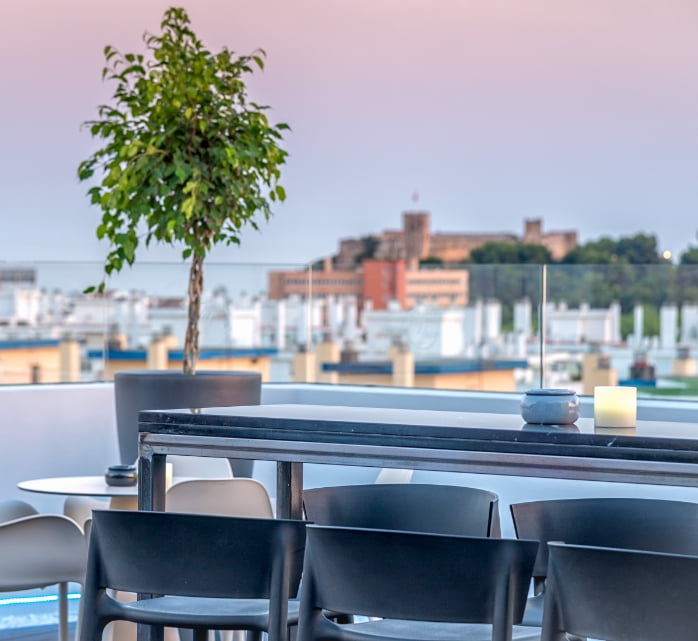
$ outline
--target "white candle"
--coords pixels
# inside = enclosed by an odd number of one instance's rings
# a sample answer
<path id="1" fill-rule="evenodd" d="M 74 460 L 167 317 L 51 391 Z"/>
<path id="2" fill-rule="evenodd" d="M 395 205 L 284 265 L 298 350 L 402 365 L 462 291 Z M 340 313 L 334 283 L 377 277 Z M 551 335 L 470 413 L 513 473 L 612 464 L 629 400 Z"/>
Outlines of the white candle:
<path id="1" fill-rule="evenodd" d="M 608 427 L 613 428 L 632 427 L 636 425 L 637 390 L 635 387 L 597 386 L 594 390 L 594 419 L 596 427 Z"/>
<path id="2" fill-rule="evenodd" d="M 172 463 L 166 463 L 166 488 L 168 488 L 172 485 L 173 481 L 173 472 L 174 472 Z"/>

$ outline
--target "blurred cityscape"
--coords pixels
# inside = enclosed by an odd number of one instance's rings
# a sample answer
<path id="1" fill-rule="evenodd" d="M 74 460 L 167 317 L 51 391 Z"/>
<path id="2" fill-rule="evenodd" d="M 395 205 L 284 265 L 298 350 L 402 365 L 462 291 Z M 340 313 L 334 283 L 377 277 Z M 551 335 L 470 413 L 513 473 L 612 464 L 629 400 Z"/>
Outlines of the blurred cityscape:
<path id="1" fill-rule="evenodd" d="M 698 268 L 691 264 L 672 265 L 644 235 L 614 242 L 603 239 L 580 247 L 575 230 L 544 232 L 541 220 L 525 220 L 523 234 L 432 234 L 428 212 L 404 212 L 401 229 L 359 239 L 340 239 L 337 254 L 306 265 L 209 265 L 200 332 L 200 369 L 247 369 L 261 372 L 264 380 L 391 385 L 512 392 L 532 387 L 567 387 L 588 395 L 596 384 L 636 385 L 642 393 L 676 396 L 698 396 L 693 350 L 698 349 Z M 118 369 L 179 369 L 187 314 L 185 295 L 172 293 L 186 284 L 186 266 L 143 264 L 129 277 L 109 282 L 103 294 L 82 293 L 102 267 L 62 264 L 0 266 L 0 384 L 111 380 Z M 613 253 L 607 263 L 581 264 L 577 259 L 603 248 Z M 65 285 L 57 286 L 61 272 L 66 273 Z M 519 263 L 506 255 L 519 252 Z M 622 253 L 635 252 L 632 262 Z"/>

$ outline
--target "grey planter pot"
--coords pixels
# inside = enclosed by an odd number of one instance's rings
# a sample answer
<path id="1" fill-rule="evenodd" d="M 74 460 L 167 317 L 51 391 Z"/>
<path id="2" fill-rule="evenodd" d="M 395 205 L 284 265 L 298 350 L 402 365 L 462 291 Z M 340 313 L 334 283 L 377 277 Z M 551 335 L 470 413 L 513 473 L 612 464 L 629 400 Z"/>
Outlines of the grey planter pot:
<path id="1" fill-rule="evenodd" d="M 140 410 L 155 409 L 196 408 L 223 406 L 259 405 L 261 396 L 261 375 L 253 372 L 237 371 L 200 371 L 193 375 L 185 375 L 175 370 L 135 370 L 116 372 L 114 382 L 118 439 L 121 464 L 131 464 L 138 458 L 138 414 Z M 253 461 L 231 459 L 234 476 L 251 476 Z"/>

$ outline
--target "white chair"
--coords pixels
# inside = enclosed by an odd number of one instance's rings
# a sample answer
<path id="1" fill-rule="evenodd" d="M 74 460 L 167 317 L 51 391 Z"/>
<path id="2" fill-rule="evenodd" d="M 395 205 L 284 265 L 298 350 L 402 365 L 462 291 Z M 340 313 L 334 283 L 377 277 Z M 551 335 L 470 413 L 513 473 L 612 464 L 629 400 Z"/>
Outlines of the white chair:
<path id="1" fill-rule="evenodd" d="M 183 478 L 187 477 L 192 478 L 232 478 L 233 475 L 229 460 L 226 458 L 174 455 L 167 456 L 167 462 L 173 464 L 173 476 Z"/>
<path id="2" fill-rule="evenodd" d="M 38 514 L 38 511 L 30 504 L 20 500 L 10 499 L 0 501 L 0 523 Z"/>
<path id="3" fill-rule="evenodd" d="M 374 482 L 378 484 L 385 483 L 391 484 L 398 483 L 410 483 L 413 475 L 414 470 L 410 469 L 394 468 L 382 468 L 379 472 Z"/>
<path id="4" fill-rule="evenodd" d="M 63 506 L 63 514 L 77 523 L 84 532 L 86 525 L 91 518 L 93 509 L 107 509 L 110 505 L 109 500 L 85 496 L 69 496 L 65 498 Z"/>
<path id="5" fill-rule="evenodd" d="M 81 529 L 73 520 L 61 515 L 40 515 L 30 506 L 20 501 L 0 502 L 0 519 L 6 516 L 20 513 L 24 515 L 0 523 L 0 592 L 19 591 L 58 585 L 59 625 L 59 641 L 68 641 L 68 582 L 83 584 L 84 580 L 87 552 L 86 542 Z"/>
<path id="6" fill-rule="evenodd" d="M 166 495 L 166 511 L 182 512 L 257 518 L 273 518 L 273 508 L 268 492 L 261 482 L 249 478 L 230 478 L 226 479 L 192 479 L 176 483 L 169 488 Z"/>
<path id="7" fill-rule="evenodd" d="M 228 458 L 204 457 L 174 455 L 168 457 L 167 462 L 172 465 L 172 475 L 181 478 L 232 478 L 232 471 Z M 114 496 L 109 500 L 88 496 L 75 495 L 65 498 L 63 509 L 63 514 L 74 520 L 84 531 L 86 522 L 90 519 L 93 509 L 137 509 L 137 496 Z"/>

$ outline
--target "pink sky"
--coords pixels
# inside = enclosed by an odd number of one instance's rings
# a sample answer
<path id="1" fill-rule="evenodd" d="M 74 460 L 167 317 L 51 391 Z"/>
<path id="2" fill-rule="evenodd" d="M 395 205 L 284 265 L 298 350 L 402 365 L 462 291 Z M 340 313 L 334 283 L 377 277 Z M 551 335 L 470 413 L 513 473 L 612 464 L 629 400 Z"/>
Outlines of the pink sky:
<path id="1" fill-rule="evenodd" d="M 234 261 L 286 262 L 310 260 L 335 252 L 337 239 L 400 226 L 400 212 L 413 206 L 410 195 L 418 189 L 421 207 L 431 211 L 434 231 L 521 231 L 524 217 L 543 217 L 545 229 L 579 229 L 582 240 L 643 232 L 659 234 L 661 247 L 677 252 L 696 241 L 698 201 L 698 3 L 691 0 L 462 0 L 200 0 L 187 6 L 196 33 L 214 50 L 224 45 L 243 53 L 262 46 L 268 52 L 267 71 L 252 81 L 252 96 L 273 106 L 272 117 L 293 126 L 286 145 L 291 153 L 284 180 L 289 199 L 260 233 L 246 233 L 241 249 L 216 252 L 215 258 Z M 156 31 L 167 3 L 156 0 L 125 0 L 109 3 L 86 0 L 25 0 L 4 6 L 0 30 L 0 76 L 4 85 L 1 110 L 3 230 L 0 234 L 0 259 L 101 259 L 103 253 L 93 236 L 99 213 L 91 208 L 74 172 L 94 144 L 79 123 L 96 116 L 96 105 L 110 96 L 110 87 L 101 84 L 102 48 L 109 43 L 123 50 L 140 51 L 143 30 Z M 156 250 L 149 258 L 177 256 Z"/>

